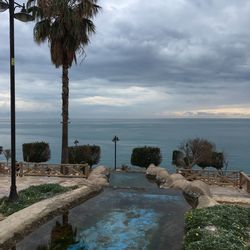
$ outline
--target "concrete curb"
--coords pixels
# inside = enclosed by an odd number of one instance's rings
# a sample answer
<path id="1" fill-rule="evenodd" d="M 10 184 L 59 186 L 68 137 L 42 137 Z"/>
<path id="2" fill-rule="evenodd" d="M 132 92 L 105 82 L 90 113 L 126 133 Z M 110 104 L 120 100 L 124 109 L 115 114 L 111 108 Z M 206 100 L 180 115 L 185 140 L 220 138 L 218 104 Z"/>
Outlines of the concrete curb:
<path id="1" fill-rule="evenodd" d="M 250 206 L 250 198 L 242 197 L 227 196 L 223 195 L 212 195 L 213 199 L 217 201 L 219 203 L 225 203 L 239 205 L 246 205 Z"/>
<path id="2" fill-rule="evenodd" d="M 0 250 L 10 249 L 12 247 L 25 236 L 36 228 L 53 218 L 54 216 L 58 215 L 79 204 L 91 198 L 100 193 L 104 189 L 98 185 L 92 185 L 90 182 L 88 185 L 79 188 L 53 197 L 39 202 L 32 205 L 9 216 L 7 218 L 0 222 Z"/>

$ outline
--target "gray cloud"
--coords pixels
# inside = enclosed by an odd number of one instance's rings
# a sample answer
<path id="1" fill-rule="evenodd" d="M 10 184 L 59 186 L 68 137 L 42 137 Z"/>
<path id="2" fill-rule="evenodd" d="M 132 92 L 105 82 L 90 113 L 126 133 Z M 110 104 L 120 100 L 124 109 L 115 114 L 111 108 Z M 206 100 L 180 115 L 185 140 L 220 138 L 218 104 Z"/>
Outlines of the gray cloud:
<path id="1" fill-rule="evenodd" d="M 246 0 L 206 0 L 181 0 L 177 1 L 161 0 L 146 3 L 141 0 L 111 0 L 107 2 L 103 0 L 99 2 L 103 9 L 95 20 L 97 28 L 97 34 L 91 38 L 91 45 L 86 48 L 86 57 L 78 60 L 78 64 L 70 69 L 71 116 L 76 118 L 80 115 L 94 117 L 154 117 L 177 116 L 181 114 L 186 117 L 222 116 L 249 117 L 250 103 L 249 99 L 250 87 L 250 34 L 248 28 L 250 20 L 250 3 Z M 53 66 L 50 61 L 49 49 L 47 43 L 39 46 L 33 42 L 32 31 L 33 24 L 24 24 L 16 21 L 16 68 L 17 98 L 20 102 L 19 110 L 24 114 L 28 112 L 35 112 L 29 104 L 34 103 L 34 109 L 46 101 L 47 106 L 47 113 L 55 114 L 60 111 L 61 71 Z M 6 98 L 8 91 L 8 13 L 1 13 L 0 18 L 0 89 Z M 129 91 L 135 91 L 134 95 Z"/>

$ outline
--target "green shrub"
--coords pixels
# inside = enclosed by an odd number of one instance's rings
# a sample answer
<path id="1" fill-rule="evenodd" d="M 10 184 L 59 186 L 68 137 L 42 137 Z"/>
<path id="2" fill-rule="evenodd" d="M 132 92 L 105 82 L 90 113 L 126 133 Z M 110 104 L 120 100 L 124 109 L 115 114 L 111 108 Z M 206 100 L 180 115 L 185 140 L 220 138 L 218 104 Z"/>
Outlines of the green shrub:
<path id="1" fill-rule="evenodd" d="M 244 249 L 245 243 L 249 240 L 248 229 L 250 222 L 250 209 L 232 205 L 221 205 L 202 209 L 193 210 L 185 214 L 186 233 L 184 245 L 186 250 L 197 249 L 202 250 L 211 249 L 209 250 L 226 249 L 231 250 Z M 207 229 L 208 226 L 214 226 L 215 230 L 214 232 Z"/>
<path id="2" fill-rule="evenodd" d="M 31 143 L 26 143 L 22 145 L 23 153 L 23 157 L 24 161 L 29 162 L 35 162 L 37 163 L 41 162 L 45 162 L 49 160 L 50 158 L 50 151 L 49 144 L 45 142 L 35 142 Z"/>
<path id="3" fill-rule="evenodd" d="M 134 148 L 131 157 L 131 164 L 134 165 L 141 167 L 147 168 L 151 163 L 155 164 L 157 166 L 161 163 L 162 159 L 160 148 L 156 147 L 150 147 L 144 146 L 146 147 L 142 147 Z"/>
<path id="4" fill-rule="evenodd" d="M 68 148 L 69 162 L 69 163 L 73 164 L 88 163 L 90 167 L 90 168 L 94 165 L 99 163 L 100 158 L 101 154 L 101 150 L 100 146 L 94 145 L 83 145 L 79 146 L 73 146 Z"/>

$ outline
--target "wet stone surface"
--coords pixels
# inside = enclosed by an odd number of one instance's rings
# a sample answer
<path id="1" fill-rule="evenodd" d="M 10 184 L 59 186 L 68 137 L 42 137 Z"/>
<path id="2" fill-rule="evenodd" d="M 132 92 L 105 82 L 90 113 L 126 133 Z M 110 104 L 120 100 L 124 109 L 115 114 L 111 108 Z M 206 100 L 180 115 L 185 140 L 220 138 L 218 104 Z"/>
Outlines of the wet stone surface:
<path id="1" fill-rule="evenodd" d="M 81 249 L 107 249 L 111 250 L 134 249 L 157 249 L 161 250 L 170 249 L 181 249 L 184 230 L 184 212 L 190 209 L 182 195 L 181 192 L 172 190 L 160 190 L 155 184 L 148 182 L 143 174 L 121 173 L 116 173 L 111 175 L 111 187 L 107 188 L 99 195 L 72 209 L 67 213 L 52 220 L 39 228 L 17 244 L 16 249 L 68 249 L 72 250 Z"/>

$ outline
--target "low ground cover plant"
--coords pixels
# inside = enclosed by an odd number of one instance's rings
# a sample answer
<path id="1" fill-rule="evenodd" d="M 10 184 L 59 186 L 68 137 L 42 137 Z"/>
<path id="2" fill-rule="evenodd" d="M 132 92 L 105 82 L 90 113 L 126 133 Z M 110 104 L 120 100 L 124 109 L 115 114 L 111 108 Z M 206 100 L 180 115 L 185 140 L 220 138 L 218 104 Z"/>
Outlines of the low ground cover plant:
<path id="1" fill-rule="evenodd" d="M 6 216 L 10 215 L 33 204 L 37 202 L 51 197 L 77 188 L 77 186 L 65 187 L 61 186 L 58 184 L 44 184 L 36 186 L 31 186 L 28 188 L 24 190 L 18 192 L 19 198 L 18 202 L 13 203 L 8 201 L 8 197 L 4 197 L 0 199 L 0 213 Z"/>
<path id="2" fill-rule="evenodd" d="M 250 239 L 249 237 L 250 225 L 250 208 L 246 208 L 238 206 L 232 205 L 220 205 L 212 207 L 206 208 L 193 210 L 186 213 L 185 218 L 185 224 L 186 234 L 184 242 L 184 248 L 187 250 L 195 249 L 198 250 L 213 250 L 224 249 L 231 250 L 250 249 L 246 247 L 246 246 Z"/>

